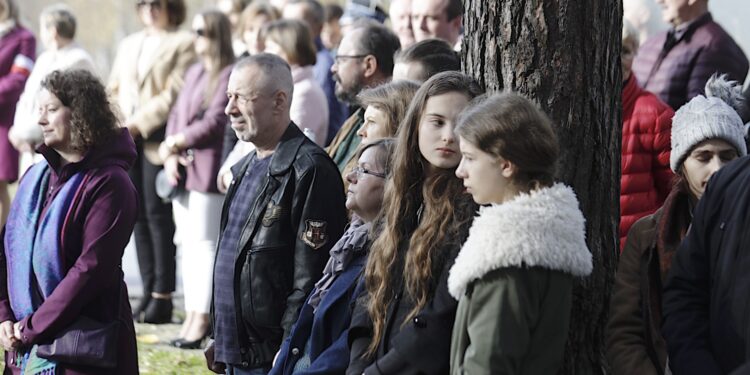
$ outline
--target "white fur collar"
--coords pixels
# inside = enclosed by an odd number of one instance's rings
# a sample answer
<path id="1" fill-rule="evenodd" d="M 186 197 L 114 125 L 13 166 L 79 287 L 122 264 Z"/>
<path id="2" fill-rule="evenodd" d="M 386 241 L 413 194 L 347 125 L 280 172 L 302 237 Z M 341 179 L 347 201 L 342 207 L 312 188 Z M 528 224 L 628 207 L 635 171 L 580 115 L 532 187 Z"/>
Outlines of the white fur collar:
<path id="1" fill-rule="evenodd" d="M 451 295 L 458 299 L 465 291 L 468 284 L 494 270 L 507 267 L 528 267 L 537 266 L 569 273 L 575 276 L 586 276 L 592 272 L 592 257 L 585 243 L 585 220 L 579 208 L 578 200 L 570 187 L 557 183 L 550 187 L 533 191 L 528 194 L 522 194 L 505 203 L 480 208 L 479 215 L 474 220 L 467 240 L 464 244 L 449 274 L 448 285 Z"/>

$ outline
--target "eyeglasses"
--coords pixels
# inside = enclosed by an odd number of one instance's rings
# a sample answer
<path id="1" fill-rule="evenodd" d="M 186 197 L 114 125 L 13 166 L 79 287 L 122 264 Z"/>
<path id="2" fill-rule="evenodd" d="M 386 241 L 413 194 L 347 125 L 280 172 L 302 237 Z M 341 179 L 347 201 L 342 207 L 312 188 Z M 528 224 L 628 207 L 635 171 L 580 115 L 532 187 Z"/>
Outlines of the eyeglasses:
<path id="1" fill-rule="evenodd" d="M 161 9 L 162 3 L 161 5 L 161 1 L 156 0 L 148 1 L 141 0 L 136 3 L 138 9 L 148 6 L 152 9 Z"/>
<path id="2" fill-rule="evenodd" d="M 353 173 L 355 173 L 357 179 L 361 179 L 364 173 L 365 174 L 366 174 L 381 178 L 386 178 L 386 174 L 377 172 L 371 171 L 360 166 L 355 166 L 352 170 Z"/>
<path id="3" fill-rule="evenodd" d="M 338 55 L 338 54 L 334 56 L 334 60 L 336 64 L 341 64 L 341 61 L 339 60 L 346 59 L 358 59 L 363 58 L 368 56 L 370 55 Z"/>
<path id="4" fill-rule="evenodd" d="M 196 29 L 192 31 L 198 36 L 201 37 L 207 37 L 207 33 L 205 29 Z"/>
<path id="5" fill-rule="evenodd" d="M 229 101 L 235 100 L 237 104 L 242 106 L 246 105 L 249 101 L 254 101 L 257 97 L 258 96 L 252 97 L 251 95 L 247 95 L 236 93 L 231 93 L 227 92 L 226 94 Z"/>

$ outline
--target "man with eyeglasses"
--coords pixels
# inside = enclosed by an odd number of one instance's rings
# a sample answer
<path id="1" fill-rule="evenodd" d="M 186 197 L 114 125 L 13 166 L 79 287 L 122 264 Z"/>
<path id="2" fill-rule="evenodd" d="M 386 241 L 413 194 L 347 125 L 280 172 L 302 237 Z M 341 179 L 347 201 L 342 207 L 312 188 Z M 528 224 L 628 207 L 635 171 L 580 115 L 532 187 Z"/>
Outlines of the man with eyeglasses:
<path id="1" fill-rule="evenodd" d="M 389 81 L 392 75 L 394 63 L 394 54 L 400 47 L 399 39 L 391 30 L 375 22 L 363 20 L 354 24 L 350 32 L 344 36 L 341 42 L 331 70 L 336 82 L 335 92 L 339 99 L 349 104 L 352 114 L 335 136 L 327 150 L 329 154 L 333 159 L 342 175 L 346 174 L 348 170 L 347 166 L 352 163 L 353 156 L 361 140 L 357 133 L 364 121 L 364 109 L 360 108 L 356 100 L 357 95 L 365 88 L 376 86 Z"/>
<path id="2" fill-rule="evenodd" d="M 347 221 L 343 185 L 338 171 L 328 155 L 304 135 L 290 119 L 289 115 L 293 84 L 290 67 L 278 56 L 262 53 L 237 62 L 230 76 L 227 89 L 228 102 L 225 112 L 230 118 L 231 126 L 240 140 L 253 143 L 256 149 L 232 167 L 233 180 L 228 188 L 220 223 L 220 236 L 215 263 L 212 322 L 214 340 L 206 350 L 207 365 L 213 372 L 230 375 L 263 374 L 267 373 L 284 337 L 288 335 L 307 296 L 320 276 L 328 258 L 329 250 L 342 234 Z"/>

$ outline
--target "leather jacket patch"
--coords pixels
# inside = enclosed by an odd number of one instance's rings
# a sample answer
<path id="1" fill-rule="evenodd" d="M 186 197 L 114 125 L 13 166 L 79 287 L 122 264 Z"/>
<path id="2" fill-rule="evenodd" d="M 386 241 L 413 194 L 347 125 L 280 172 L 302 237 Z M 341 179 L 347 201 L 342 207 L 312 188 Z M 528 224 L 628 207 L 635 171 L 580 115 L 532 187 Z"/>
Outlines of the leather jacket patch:
<path id="1" fill-rule="evenodd" d="M 270 226 L 277 220 L 282 216 L 283 208 L 279 205 L 274 205 L 273 202 L 269 202 L 265 211 L 264 215 L 262 219 L 262 225 L 268 227 Z"/>
<path id="2" fill-rule="evenodd" d="M 328 237 L 326 233 L 326 228 L 327 224 L 325 221 L 317 220 L 305 220 L 305 230 L 303 233 L 302 240 L 308 245 L 314 249 L 318 249 L 326 244 Z"/>

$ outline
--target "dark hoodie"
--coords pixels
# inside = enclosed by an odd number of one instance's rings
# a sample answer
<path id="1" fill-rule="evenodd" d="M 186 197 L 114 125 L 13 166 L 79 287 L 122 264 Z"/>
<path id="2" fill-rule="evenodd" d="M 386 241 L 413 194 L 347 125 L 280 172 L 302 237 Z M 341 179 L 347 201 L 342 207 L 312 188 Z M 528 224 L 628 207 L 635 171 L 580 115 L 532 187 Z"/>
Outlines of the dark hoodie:
<path id="1" fill-rule="evenodd" d="M 89 177 L 82 186 L 80 203 L 71 208 L 71 215 L 65 225 L 61 240 L 67 273 L 54 292 L 33 314 L 22 320 L 22 345 L 27 346 L 50 340 L 81 316 L 86 316 L 101 322 L 121 321 L 117 352 L 117 369 L 105 369 L 61 364 L 67 374 L 138 374 L 138 368 L 135 336 L 123 273 L 121 269 L 121 259 L 136 220 L 138 199 L 136 191 L 127 174 L 136 157 L 135 146 L 127 130 L 123 129 L 108 143 L 88 151 L 80 162 L 60 167 L 60 156 L 53 150 L 42 145 L 38 150 L 46 159 L 52 168 L 44 211 L 66 181 L 78 171 L 86 171 Z M 0 258 L 0 321 L 14 320 L 7 293 L 7 271 L 2 248 Z M 21 370 L 9 364 L 10 355 L 6 352 L 6 364 L 15 374 Z"/>

